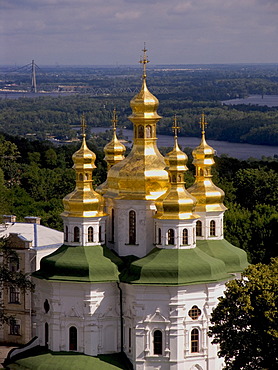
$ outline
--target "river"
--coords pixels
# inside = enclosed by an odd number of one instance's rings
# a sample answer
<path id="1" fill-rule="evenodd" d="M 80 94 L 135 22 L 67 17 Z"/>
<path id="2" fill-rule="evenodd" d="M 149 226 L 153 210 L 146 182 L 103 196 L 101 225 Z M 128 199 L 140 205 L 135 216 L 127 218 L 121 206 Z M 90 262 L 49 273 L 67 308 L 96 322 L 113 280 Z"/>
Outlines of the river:
<path id="1" fill-rule="evenodd" d="M 278 146 L 255 145 L 242 143 L 232 143 L 224 141 L 210 140 L 206 142 L 216 150 L 216 155 L 219 156 L 223 154 L 239 159 L 243 160 L 247 159 L 251 157 L 259 159 L 263 156 L 269 157 L 273 157 L 274 155 L 278 155 Z M 200 144 L 200 138 L 196 137 L 185 137 L 183 136 L 178 138 L 178 142 L 182 150 L 185 147 L 194 148 Z M 173 136 L 167 135 L 157 135 L 157 143 L 158 147 L 173 147 Z M 123 134 L 127 141 L 132 142 L 133 138 L 133 130 L 127 129 L 122 129 Z M 106 127 L 93 127 L 91 131 L 95 133 L 104 132 L 111 129 Z M 130 146 L 132 144 L 126 144 Z M 117 130 L 121 130 L 120 128 Z"/>

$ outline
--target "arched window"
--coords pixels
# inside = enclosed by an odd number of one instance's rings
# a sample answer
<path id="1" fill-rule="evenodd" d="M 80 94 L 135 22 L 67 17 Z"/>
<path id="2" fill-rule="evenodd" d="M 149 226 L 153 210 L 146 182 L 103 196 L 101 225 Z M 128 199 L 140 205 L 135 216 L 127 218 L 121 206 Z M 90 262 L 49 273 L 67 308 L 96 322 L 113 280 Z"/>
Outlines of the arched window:
<path id="1" fill-rule="evenodd" d="M 80 232 L 79 227 L 75 226 L 77 227 L 74 227 L 74 242 L 80 242 Z"/>
<path id="2" fill-rule="evenodd" d="M 200 169 L 200 176 L 203 176 L 204 174 L 203 169 Z"/>
<path id="3" fill-rule="evenodd" d="M 76 351 L 77 349 L 77 331 L 76 327 L 72 326 L 71 328 L 70 326 L 69 333 L 69 350 L 72 351 Z"/>
<path id="4" fill-rule="evenodd" d="M 168 232 L 168 245 L 174 245 L 174 231 L 173 229 L 169 229 Z"/>
<path id="5" fill-rule="evenodd" d="M 136 212 L 132 210 L 129 213 L 129 244 L 136 244 Z"/>
<path id="6" fill-rule="evenodd" d="M 81 174 L 79 174 L 79 181 L 83 181 L 83 175 Z"/>
<path id="7" fill-rule="evenodd" d="M 216 236 L 216 224 L 214 220 L 211 220 L 210 223 L 210 236 Z"/>
<path id="8" fill-rule="evenodd" d="M 45 323 L 45 347 L 48 348 L 49 336 L 49 328 L 48 323 Z"/>
<path id="9" fill-rule="evenodd" d="M 162 355 L 162 332 L 160 330 L 156 330 L 154 331 L 153 340 L 153 351 L 155 355 Z"/>
<path id="10" fill-rule="evenodd" d="M 88 229 L 88 242 L 94 242 L 94 232 L 93 227 L 90 226 Z"/>
<path id="11" fill-rule="evenodd" d="M 194 353 L 199 352 L 199 333 L 198 329 L 193 329 L 191 332 L 191 352 Z"/>
<path id="12" fill-rule="evenodd" d="M 103 227 L 99 226 L 99 242 L 102 242 L 102 228 Z"/>
<path id="13" fill-rule="evenodd" d="M 202 223 L 199 219 L 196 223 L 196 236 L 202 236 Z"/>
<path id="14" fill-rule="evenodd" d="M 112 209 L 111 214 L 111 241 L 114 242 L 115 226 L 115 220 L 114 209 Z"/>
<path id="15" fill-rule="evenodd" d="M 138 128 L 138 138 L 144 138 L 144 128 L 141 124 Z"/>
<path id="16" fill-rule="evenodd" d="M 65 226 L 65 236 L 64 239 L 65 237 L 65 242 L 68 242 L 68 226 Z"/>
<path id="17" fill-rule="evenodd" d="M 158 245 L 161 245 L 162 243 L 161 232 L 161 228 L 158 228 Z"/>
<path id="18" fill-rule="evenodd" d="M 183 229 L 182 240 L 182 244 L 184 245 L 188 245 L 188 231 L 185 227 L 185 229 Z"/>

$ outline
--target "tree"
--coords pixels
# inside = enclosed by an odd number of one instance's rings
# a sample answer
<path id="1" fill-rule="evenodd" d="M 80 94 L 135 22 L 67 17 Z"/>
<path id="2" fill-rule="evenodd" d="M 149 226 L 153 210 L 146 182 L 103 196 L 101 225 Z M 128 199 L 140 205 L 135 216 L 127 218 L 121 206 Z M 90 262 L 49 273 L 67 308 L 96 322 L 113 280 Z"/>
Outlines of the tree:
<path id="1" fill-rule="evenodd" d="M 234 369 L 238 370 L 242 369 L 246 370 L 263 369 L 273 370 L 278 368 L 278 330 L 277 326 L 278 318 L 278 258 L 274 258 L 268 266 L 261 263 L 254 265 L 250 265 L 243 273 L 241 279 L 232 280 L 227 283 L 224 297 L 220 297 L 218 306 L 213 310 L 211 321 L 213 325 L 210 327 L 209 336 L 213 337 L 213 343 L 220 345 L 219 357 L 224 357 L 226 365 L 224 369 L 229 370 Z"/>
<path id="2" fill-rule="evenodd" d="M 12 261 L 18 260 L 18 256 L 16 252 L 12 247 L 9 238 L 3 236 L 0 240 L 0 257 L 1 261 L 0 268 L 0 279 L 1 289 L 9 287 L 14 287 L 19 289 L 23 292 L 28 291 L 34 291 L 34 284 L 30 280 L 28 276 L 20 271 L 15 271 L 12 269 L 10 267 Z M 0 304 L 0 324 L 7 322 L 13 318 L 5 313 L 5 308 Z"/>

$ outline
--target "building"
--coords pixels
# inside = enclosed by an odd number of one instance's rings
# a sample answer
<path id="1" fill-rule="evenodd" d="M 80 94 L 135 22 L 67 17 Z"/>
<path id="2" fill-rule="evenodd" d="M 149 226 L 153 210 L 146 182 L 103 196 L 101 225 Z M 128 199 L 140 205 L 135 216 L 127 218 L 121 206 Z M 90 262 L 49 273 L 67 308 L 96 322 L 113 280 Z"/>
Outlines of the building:
<path id="1" fill-rule="evenodd" d="M 16 253 L 16 255 L 11 255 L 8 261 L 2 261 L 2 263 L 6 263 L 10 271 L 19 271 L 29 275 L 39 268 L 41 258 L 53 252 L 61 246 L 63 242 L 63 233 L 40 225 L 40 217 L 25 217 L 25 222 L 16 222 L 16 216 L 12 215 L 3 215 L 3 222 L 0 226 L 0 237 L 8 237 L 11 247 Z M 0 326 L 0 343 L 5 344 L 9 343 L 16 344 L 25 344 L 33 338 L 34 334 L 32 327 L 32 317 L 34 314 L 32 307 L 32 293 L 28 291 L 24 292 L 14 287 L 8 287 L 4 285 L 1 288 L 1 302 L 5 310 L 5 315 L 15 317 L 9 323 Z"/>
<path id="2" fill-rule="evenodd" d="M 223 292 L 225 283 L 239 274 L 248 265 L 245 252 L 233 246 L 224 239 L 223 228 L 223 217 L 226 208 L 223 204 L 224 192 L 212 183 L 211 167 L 214 163 L 214 150 L 205 141 L 205 116 L 201 118 L 202 136 L 200 144 L 193 152 L 196 177 L 194 185 L 186 190 L 184 180 L 187 158 L 178 145 L 176 119 L 173 128 L 175 133 L 173 150 L 164 158 L 156 147 L 156 125 L 160 118 L 157 112 L 158 100 L 148 90 L 146 82 L 146 50 L 144 50 L 143 67 L 143 80 L 141 90 L 131 101 L 132 114 L 129 118 L 134 125 L 134 142 L 131 152 L 124 158 L 124 147 L 117 139 L 114 124 L 114 134 L 111 142 L 104 148 L 108 167 L 107 180 L 94 191 L 92 173 L 94 168 L 95 154 L 88 149 L 84 131 L 81 148 L 73 155 L 74 168 L 76 173 L 76 189 L 64 198 L 64 245 L 41 261 L 40 269 L 33 274 L 36 286 L 35 305 L 36 312 L 37 344 L 55 352 L 55 359 L 59 362 L 58 351 L 73 351 L 95 357 L 124 352 L 135 370 L 222 369 L 222 360 L 217 357 L 217 348 L 207 336 L 211 313 Z"/>

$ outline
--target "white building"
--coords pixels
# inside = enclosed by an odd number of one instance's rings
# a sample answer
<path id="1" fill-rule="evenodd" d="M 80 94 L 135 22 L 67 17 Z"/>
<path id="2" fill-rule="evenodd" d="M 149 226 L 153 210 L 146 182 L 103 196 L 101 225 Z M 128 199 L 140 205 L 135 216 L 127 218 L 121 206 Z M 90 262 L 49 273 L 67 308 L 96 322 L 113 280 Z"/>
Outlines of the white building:
<path id="1" fill-rule="evenodd" d="M 82 147 L 72 156 L 76 173 L 76 189 L 64 199 L 64 245 L 51 255 L 42 259 L 40 269 L 33 275 L 36 286 L 36 325 L 39 344 L 53 351 L 77 351 L 91 356 L 124 352 L 136 370 L 176 370 L 181 369 L 216 370 L 222 368 L 222 360 L 217 357 L 217 348 L 207 336 L 211 313 L 223 292 L 225 282 L 240 273 L 247 265 L 246 253 L 225 241 L 223 233 L 224 193 L 213 184 L 210 171 L 213 164 L 214 151 L 205 141 L 205 121 L 202 115 L 202 137 L 200 145 L 193 152 L 196 175 L 196 182 L 187 192 L 183 179 L 187 158 L 178 146 L 176 131 L 174 149 L 164 158 L 159 152 L 156 145 L 156 125 L 160 118 L 157 113 L 158 101 L 149 91 L 146 84 L 146 56 L 143 61 L 144 68 L 142 89 L 131 101 L 132 114 L 129 118 L 134 124 L 134 145 L 128 156 L 124 158 L 124 150 L 115 137 L 105 149 L 109 168 L 106 182 L 94 192 L 92 178 L 95 156 L 87 147 L 84 134 Z"/>
<path id="2" fill-rule="evenodd" d="M 38 269 L 42 258 L 58 249 L 63 243 L 63 233 L 40 225 L 40 217 L 25 217 L 25 222 L 16 222 L 16 216 L 12 215 L 3 215 L 3 222 L 0 226 L 0 238 L 5 237 L 9 239 L 11 249 L 15 251 L 17 255 L 9 257 L 9 261 L 0 261 L 7 263 L 8 268 L 12 271 L 20 271 L 29 275 Z M 13 316 L 15 319 L 5 324 L 0 326 L 0 343 L 24 344 L 33 338 L 34 334 L 32 327 L 32 317 L 34 313 L 32 307 L 32 293 L 28 291 L 24 292 L 14 287 L 8 287 L 4 284 L 1 288 L 1 302 L 5 310 L 6 316 Z"/>

